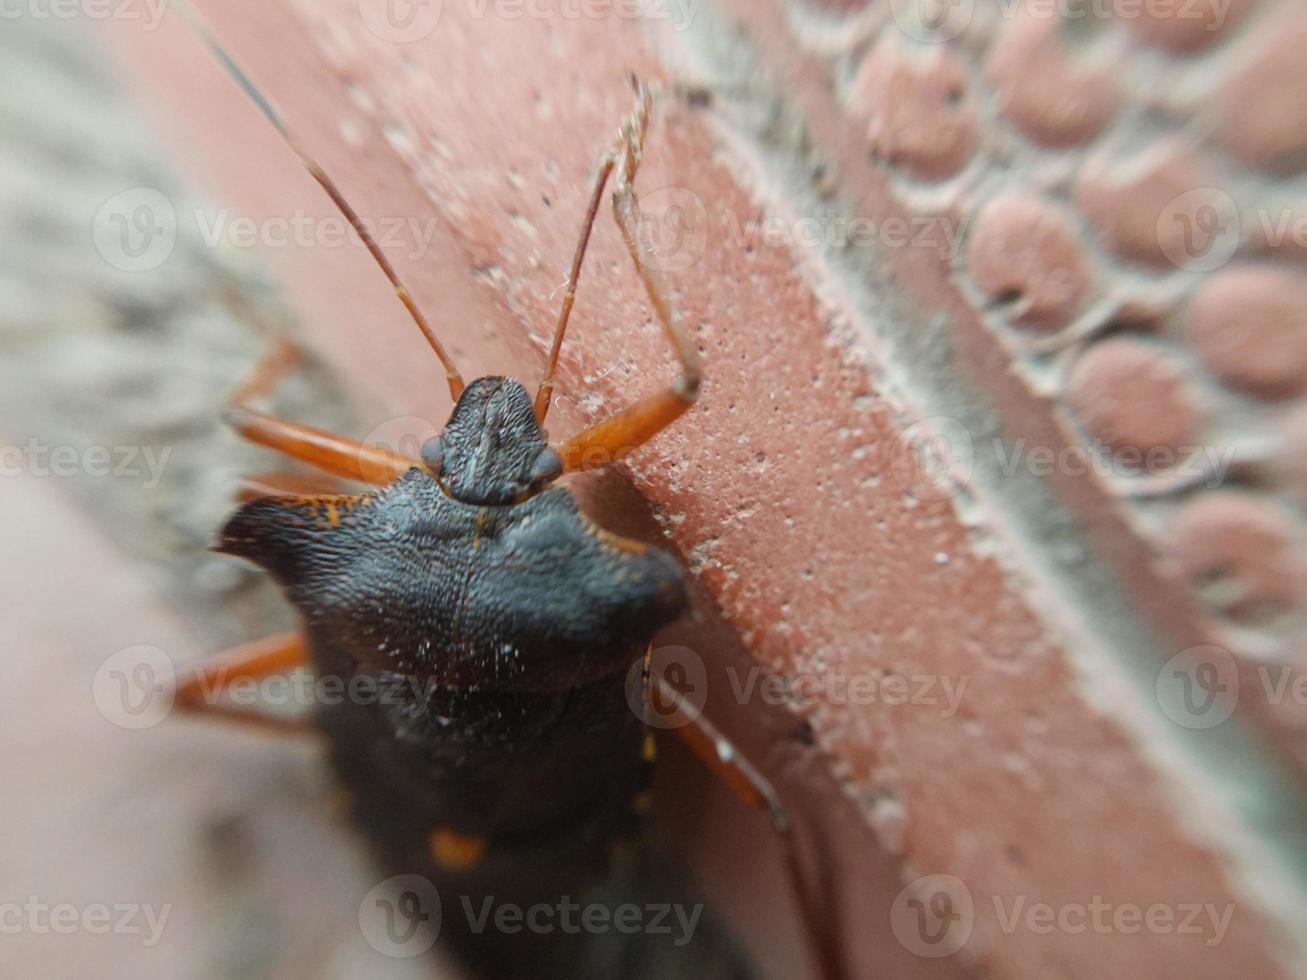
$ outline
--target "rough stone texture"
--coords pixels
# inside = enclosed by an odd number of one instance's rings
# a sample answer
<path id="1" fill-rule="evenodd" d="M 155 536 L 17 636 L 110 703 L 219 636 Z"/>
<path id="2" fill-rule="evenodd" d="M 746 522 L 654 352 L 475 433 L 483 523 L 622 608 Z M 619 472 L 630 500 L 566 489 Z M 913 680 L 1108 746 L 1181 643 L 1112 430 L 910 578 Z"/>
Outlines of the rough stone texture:
<path id="1" fill-rule="evenodd" d="M 1177 145 L 1212 165 L 1218 189 L 1248 217 L 1296 195 L 1300 104 L 1292 90 L 1299 68 L 1274 50 L 1292 2 L 1253 4 L 1201 44 L 1188 27 L 1130 25 L 1117 16 L 1076 24 L 954 3 L 943 20 L 903 13 L 912 4 L 849 5 L 716 0 L 685 21 L 502 15 L 447 1 L 433 30 L 402 44 L 370 32 L 356 2 L 206 4 L 218 30 L 366 216 L 435 216 L 421 249 L 395 249 L 395 263 L 468 370 L 538 370 L 596 153 L 626 108 L 625 71 L 706 82 L 719 96 L 706 110 L 664 99 L 639 182 L 671 281 L 708 366 L 702 405 L 622 469 L 638 497 L 616 479 L 589 486 L 587 499 L 615 524 L 640 522 L 642 496 L 701 586 L 700 617 L 677 636 L 709 663 L 709 710 L 776 780 L 811 842 L 825 842 L 854 976 L 1292 976 L 1302 973 L 1301 779 L 1307 760 L 1307 705 L 1273 693 L 1260 670 L 1302 669 L 1304 594 L 1289 568 L 1302 515 L 1277 447 L 1289 444 L 1288 409 L 1266 386 L 1229 388 L 1192 334 L 1190 299 L 1223 262 L 1158 265 L 1143 218 L 1165 191 L 1077 197 L 1083 163 L 1113 146 Z M 1142 494 L 1068 465 L 1039 468 L 1036 449 L 1058 460 L 1083 449 L 1066 360 L 1120 322 L 1123 309 L 1150 322 L 1158 355 L 1179 366 L 1211 425 L 1212 451 L 1236 450 L 1240 465 Z M 363 430 L 404 414 L 441 419 L 449 408 L 419 341 L 357 248 L 278 249 L 270 259 L 298 295 L 315 343 L 360 396 Z M 330 213 L 288 156 L 181 31 L 146 37 L 123 28 L 117 48 L 191 159 L 250 214 Z M 601 226 L 583 279 L 552 429 L 563 435 L 671 374 L 670 361 L 610 225 Z M 978 120 L 976 145 L 963 172 L 891 153 L 868 159 L 869 103 L 849 99 L 869 54 L 902 48 L 921 64 L 961 64 Z M 726 822 L 708 815 L 680 839 L 761 959 L 794 954 L 781 900 Z M 1015 903 L 1087 904 L 1099 898 L 1112 905 L 1232 904 L 1230 927 L 1218 943 L 1175 931 L 1004 927 Z M 912 676 L 967 683 L 958 709 L 798 694 L 783 708 L 736 695 L 727 670 L 756 666 L 786 679 Z M 969 936 L 952 957 L 920 958 L 904 940 L 901 886 L 925 874 L 952 875 L 972 898 Z M 1211 728 L 1186 723 L 1160 693 L 1194 649 L 1212 644 L 1234 663 L 1241 685 L 1236 711 Z M 800 235 L 799 218 L 834 222 L 842 210 L 874 224 L 871 243 Z M 1279 315 L 1221 323 L 1240 337 L 1281 330 Z M 1124 438 L 1145 442 L 1192 431 L 1154 429 L 1126 413 Z M 1213 604 L 1208 584 L 1233 569 L 1241 598 Z M 1254 516 L 1194 521 L 1229 495 Z M 895 460 L 922 454 L 921 480 L 899 482 Z M 891 218 L 936 233 L 935 240 L 891 236 Z M 760 236 L 749 219 L 777 216 L 785 234 Z M 701 783 L 672 784 L 689 801 Z"/>

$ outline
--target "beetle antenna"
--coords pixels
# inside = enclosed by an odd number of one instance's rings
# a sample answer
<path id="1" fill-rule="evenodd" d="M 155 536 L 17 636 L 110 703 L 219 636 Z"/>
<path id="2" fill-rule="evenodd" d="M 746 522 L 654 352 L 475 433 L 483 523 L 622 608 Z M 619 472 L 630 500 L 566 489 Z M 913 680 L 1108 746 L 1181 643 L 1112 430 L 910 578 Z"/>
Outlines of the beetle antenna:
<path id="1" fill-rule="evenodd" d="M 360 238 L 444 367 L 451 396 L 457 402 L 464 388 L 462 376 L 394 269 L 361 219 L 326 172 L 302 147 L 282 118 L 231 55 L 214 36 L 186 0 L 178 0 L 175 6 L 180 16 L 212 52 L 223 68 L 247 94 L 253 103 L 277 131 L 285 143 L 296 155 L 306 170 L 326 193 Z"/>
<path id="2" fill-rule="evenodd" d="M 636 94 L 635 108 L 600 161 L 567 281 L 567 288 L 561 307 L 545 371 L 535 399 L 534 408 L 537 421 L 542 424 L 549 409 L 554 385 L 554 377 L 562 345 L 574 303 L 576 290 L 585 255 L 599 208 L 602 202 L 605 185 L 628 143 L 641 141 L 648 124 L 652 102 L 652 96 L 648 87 L 633 74 L 628 79 Z"/>

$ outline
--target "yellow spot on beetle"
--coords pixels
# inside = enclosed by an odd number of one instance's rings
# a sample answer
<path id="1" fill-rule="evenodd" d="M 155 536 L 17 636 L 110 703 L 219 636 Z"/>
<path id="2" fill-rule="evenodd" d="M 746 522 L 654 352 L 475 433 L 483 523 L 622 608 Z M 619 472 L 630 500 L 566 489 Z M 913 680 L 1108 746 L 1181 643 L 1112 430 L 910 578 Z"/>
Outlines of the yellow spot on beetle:
<path id="1" fill-rule="evenodd" d="M 439 826 L 430 831 L 429 840 L 430 851 L 434 860 L 446 870 L 457 872 L 469 871 L 479 864 L 486 852 L 486 841 L 483 836 L 474 834 L 464 834 L 448 826 Z"/>

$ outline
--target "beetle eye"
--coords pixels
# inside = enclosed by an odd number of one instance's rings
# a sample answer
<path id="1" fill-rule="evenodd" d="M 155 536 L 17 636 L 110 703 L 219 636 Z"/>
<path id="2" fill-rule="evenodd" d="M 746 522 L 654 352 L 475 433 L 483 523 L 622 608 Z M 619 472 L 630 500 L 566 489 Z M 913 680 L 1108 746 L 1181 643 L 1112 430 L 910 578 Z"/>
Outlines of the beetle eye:
<path id="1" fill-rule="evenodd" d="M 430 438 L 424 442 L 420 450 L 420 456 L 423 462 L 433 474 L 439 475 L 442 471 L 443 457 L 443 443 L 440 436 Z"/>
<path id="2" fill-rule="evenodd" d="M 563 473 L 563 461 L 560 455 L 552 448 L 546 446 L 537 457 L 533 465 L 531 473 L 531 480 L 533 484 L 538 485 L 552 481 Z"/>

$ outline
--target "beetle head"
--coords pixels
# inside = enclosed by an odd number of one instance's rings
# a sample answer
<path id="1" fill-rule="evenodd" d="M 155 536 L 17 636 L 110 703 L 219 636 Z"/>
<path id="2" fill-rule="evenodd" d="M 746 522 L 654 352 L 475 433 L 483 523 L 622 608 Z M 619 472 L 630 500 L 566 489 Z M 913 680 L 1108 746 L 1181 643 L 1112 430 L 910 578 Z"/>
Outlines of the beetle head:
<path id="1" fill-rule="evenodd" d="M 464 389 L 442 435 L 428 440 L 421 449 L 422 460 L 450 496 L 469 504 L 500 505 L 523 500 L 544 488 L 561 474 L 564 466 L 557 452 L 550 448 L 535 416 L 530 396 L 520 382 L 504 377 L 483 377 L 472 382 Z"/>

